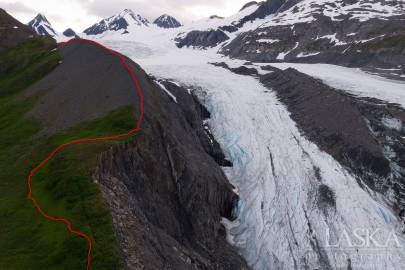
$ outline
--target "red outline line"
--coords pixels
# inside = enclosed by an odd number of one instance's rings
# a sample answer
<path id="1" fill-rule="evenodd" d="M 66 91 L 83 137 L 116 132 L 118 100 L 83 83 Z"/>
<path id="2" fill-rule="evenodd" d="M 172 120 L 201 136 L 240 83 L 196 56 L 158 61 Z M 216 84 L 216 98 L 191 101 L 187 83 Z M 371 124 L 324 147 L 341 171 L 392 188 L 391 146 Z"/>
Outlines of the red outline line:
<path id="1" fill-rule="evenodd" d="M 86 270 L 89 270 L 91 258 L 92 240 L 90 236 L 80 231 L 73 229 L 71 222 L 67 219 L 62 217 L 57 217 L 46 214 L 32 194 L 31 178 L 39 168 L 40 168 L 47 162 L 58 152 L 63 148 L 67 146 L 83 142 L 99 141 L 117 139 L 127 137 L 140 130 L 141 123 L 144 115 L 143 108 L 143 98 L 139 82 L 132 68 L 131 67 L 122 55 L 95 41 L 81 38 L 73 38 L 68 41 L 57 43 L 60 44 L 65 44 L 74 41 L 84 41 L 93 43 L 109 52 L 113 56 L 117 57 L 130 75 L 135 85 L 137 91 L 137 95 L 139 99 L 139 109 L 140 115 L 137 122 L 135 127 L 129 131 L 127 133 L 103 137 L 87 138 L 78 139 L 66 142 L 60 145 L 55 149 L 43 160 L 33 169 L 30 172 L 27 179 L 28 187 L 28 199 L 32 201 L 36 209 L 44 218 L 55 221 L 63 221 L 68 231 L 79 236 L 88 241 L 87 260 L 86 266 Z"/>

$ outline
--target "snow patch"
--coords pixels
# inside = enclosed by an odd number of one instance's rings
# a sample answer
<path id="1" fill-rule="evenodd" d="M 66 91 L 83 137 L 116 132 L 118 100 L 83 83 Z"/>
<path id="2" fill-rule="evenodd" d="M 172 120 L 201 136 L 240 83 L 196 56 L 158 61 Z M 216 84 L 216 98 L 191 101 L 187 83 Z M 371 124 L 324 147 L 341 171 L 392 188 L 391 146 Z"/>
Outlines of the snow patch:
<path id="1" fill-rule="evenodd" d="M 285 59 L 285 55 L 286 56 L 293 51 L 299 46 L 299 42 L 296 42 L 296 44 L 294 48 L 286 52 L 279 53 L 279 54 L 276 59 L 279 60 L 283 60 Z"/>
<path id="2" fill-rule="evenodd" d="M 388 128 L 393 129 L 399 131 L 401 131 L 403 127 L 403 125 L 401 120 L 396 118 L 385 117 L 381 119 L 383 124 L 384 125 Z"/>
<path id="3" fill-rule="evenodd" d="M 257 42 L 262 43 L 266 43 L 270 44 L 280 42 L 280 40 L 278 39 L 258 39 Z"/>
<path id="4" fill-rule="evenodd" d="M 405 109 L 405 84 L 404 82 L 387 79 L 379 76 L 369 74 L 357 68 L 350 68 L 326 64 L 307 64 L 285 63 L 272 63 L 271 65 L 282 69 L 286 69 L 290 67 L 294 68 L 301 72 L 320 79 L 325 83 L 335 88 L 347 91 L 353 94 L 364 97 L 372 97 L 392 103 L 400 104 Z"/>
<path id="5" fill-rule="evenodd" d="M 302 52 L 298 54 L 297 57 L 300 58 L 314 56 L 320 54 L 320 52 L 308 53 L 306 53 Z"/>
<path id="6" fill-rule="evenodd" d="M 165 91 L 165 92 L 173 101 L 177 103 L 177 99 L 163 84 L 157 80 L 154 81 Z"/>

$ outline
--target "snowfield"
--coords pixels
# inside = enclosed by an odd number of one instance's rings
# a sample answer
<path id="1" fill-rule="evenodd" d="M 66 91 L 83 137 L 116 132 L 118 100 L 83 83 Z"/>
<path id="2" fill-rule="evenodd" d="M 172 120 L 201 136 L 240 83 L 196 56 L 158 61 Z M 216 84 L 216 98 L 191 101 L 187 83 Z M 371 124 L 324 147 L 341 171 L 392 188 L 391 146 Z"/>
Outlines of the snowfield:
<path id="1" fill-rule="evenodd" d="M 209 62 L 234 61 L 216 54 L 215 50 L 178 49 L 172 40 L 180 30 L 167 30 L 139 28 L 138 32 L 128 35 L 113 33 L 97 37 L 99 41 L 131 58 L 156 77 L 173 80 L 180 84 L 198 89 L 196 93 L 212 114 L 209 125 L 212 132 L 234 164 L 233 168 L 225 168 L 225 172 L 240 194 L 239 217 L 235 222 L 223 221 L 227 228 L 229 241 L 236 246 L 254 269 L 351 269 L 398 269 L 405 264 L 405 254 L 401 223 L 378 195 L 369 190 L 361 188 L 356 180 L 330 156 L 302 136 L 285 106 L 278 101 L 274 92 L 267 90 L 256 78 L 235 74 L 225 69 L 213 66 Z M 288 65 L 322 79 L 333 86 L 366 95 L 389 99 L 396 102 L 405 102 L 405 94 L 400 91 L 402 84 L 372 77 L 364 73 L 334 66 L 312 65 Z M 281 63 L 274 66 L 285 68 Z"/>
<path id="2" fill-rule="evenodd" d="M 357 68 L 348 68 L 334 65 L 324 64 L 307 64 L 285 63 L 273 63 L 272 66 L 282 69 L 293 68 L 301 72 L 322 80 L 325 83 L 334 88 L 345 90 L 353 94 L 364 97 L 372 97 L 390 102 L 399 104 L 405 109 L 405 82 L 386 79 L 379 76 L 369 74 Z"/>
<path id="3" fill-rule="evenodd" d="M 396 2 L 391 0 L 385 1 L 353 1 L 350 5 L 348 1 L 334 0 L 303 0 L 292 7 L 286 10 L 276 14 L 268 16 L 265 23 L 260 27 L 266 27 L 276 25 L 292 25 L 298 23 L 309 23 L 316 20 L 316 15 L 323 15 L 329 17 L 334 21 L 342 20 L 342 16 L 348 16 L 352 19 L 356 19 L 362 21 L 366 21 L 374 18 L 387 19 L 392 16 L 404 14 L 405 8 L 400 1 Z"/>

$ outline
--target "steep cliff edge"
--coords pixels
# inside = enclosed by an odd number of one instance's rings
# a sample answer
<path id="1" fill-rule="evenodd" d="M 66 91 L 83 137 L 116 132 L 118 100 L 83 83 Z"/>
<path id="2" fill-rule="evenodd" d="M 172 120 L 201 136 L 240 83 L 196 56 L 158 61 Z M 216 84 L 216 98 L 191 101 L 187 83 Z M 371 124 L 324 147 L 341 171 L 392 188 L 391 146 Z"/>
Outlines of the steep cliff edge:
<path id="1" fill-rule="evenodd" d="M 136 139 L 112 145 L 108 150 L 100 155 L 98 167 L 92 178 L 100 185 L 104 197 L 111 209 L 115 233 L 118 239 L 119 249 L 127 269 L 191 269 L 247 269 L 245 262 L 226 241 L 225 229 L 221 224 L 221 217 L 233 218 L 232 211 L 238 198 L 219 166 L 232 165 L 225 158 L 218 144 L 210 134 L 203 120 L 209 117 L 209 113 L 188 90 L 171 82 L 160 82 L 149 76 L 136 64 L 127 59 L 136 74 L 143 94 L 144 117 L 141 130 Z M 129 105 L 133 108 L 134 114 L 138 117 L 139 97 L 136 96 L 130 77 L 120 65 L 119 61 L 94 44 L 83 41 L 74 41 L 60 47 L 63 58 L 62 64 L 49 75 L 29 89 L 28 94 L 38 93 L 42 89 L 49 89 L 41 97 L 30 113 L 47 124 L 45 131 L 51 133 L 67 129 L 84 121 L 91 121 L 103 116 L 109 112 Z M 55 110 L 65 112 L 62 114 L 54 114 Z"/>
<path id="2" fill-rule="evenodd" d="M 185 89 L 170 82 L 160 82 L 146 74 L 137 64 L 127 59 L 135 73 L 143 95 L 143 109 L 145 114 L 141 130 L 136 138 L 112 144 L 100 154 L 98 166 L 93 175 L 93 179 L 101 188 L 104 199 L 110 208 L 113 219 L 114 232 L 118 240 L 118 247 L 126 269 L 243 269 L 247 269 L 245 262 L 227 242 L 224 228 L 221 224 L 221 217 L 232 219 L 232 210 L 237 202 L 238 198 L 219 165 L 232 165 L 225 158 L 219 147 L 204 125 L 203 120 L 209 116 L 209 112 L 199 104 L 196 98 Z M 26 91 L 30 95 L 37 94 L 43 89 L 47 89 L 30 114 L 47 124 L 44 133 L 53 133 L 68 129 L 86 121 L 93 121 L 114 110 L 130 106 L 135 117 L 139 117 L 139 100 L 130 77 L 118 60 L 95 44 L 79 40 L 60 46 L 62 57 L 62 64 L 50 74 Z M 55 110 L 65 112 L 55 114 Z M 114 122 L 113 125 L 122 125 Z"/>
<path id="3" fill-rule="evenodd" d="M 174 83 L 168 82 L 161 83 L 176 97 L 177 103 L 156 86 L 148 76 L 141 71 L 140 75 L 145 95 L 145 118 L 140 136 L 136 140 L 114 147 L 100 156 L 98 168 L 94 175 L 94 180 L 100 184 L 105 198 L 112 209 L 113 221 L 120 245 L 120 250 L 128 269 L 249 269 L 244 261 L 226 241 L 224 227 L 220 224 L 221 217 L 234 218 L 232 211 L 238 199 L 224 175 L 218 164 L 229 165 L 216 143 L 205 130 L 203 121 L 209 114 L 192 95 Z"/>

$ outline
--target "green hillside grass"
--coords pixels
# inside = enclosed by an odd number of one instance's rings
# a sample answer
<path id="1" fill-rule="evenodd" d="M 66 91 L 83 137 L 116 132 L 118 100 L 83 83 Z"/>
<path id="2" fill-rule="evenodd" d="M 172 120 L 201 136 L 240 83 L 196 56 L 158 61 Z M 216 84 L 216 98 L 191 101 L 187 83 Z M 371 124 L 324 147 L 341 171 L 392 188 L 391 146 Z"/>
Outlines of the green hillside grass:
<path id="1" fill-rule="evenodd" d="M 40 38 L 28 42 L 0 55 L 0 63 L 12 55 L 18 55 L 19 59 L 10 64 L 6 72 L 1 73 L 0 84 L 0 247 L 0 269 L 85 269 L 86 260 L 87 242 L 81 238 L 70 234 L 62 223 L 47 220 L 42 217 L 27 198 L 27 176 L 30 170 L 49 154 L 55 148 L 62 143 L 77 138 L 119 134 L 127 131 L 133 128 L 135 121 L 132 107 L 121 108 L 99 119 L 80 124 L 67 130 L 51 136 L 39 136 L 38 132 L 42 129 L 41 123 L 26 116 L 39 97 L 32 97 L 23 101 L 17 94 L 55 67 L 60 59 L 58 52 L 49 50 L 48 41 Z M 83 143 L 70 146 L 62 150 L 32 178 L 33 194 L 45 211 L 51 215 L 67 217 L 76 229 L 88 233 L 94 241 L 91 269 L 120 269 L 121 265 L 117 250 L 117 245 L 113 230 L 111 216 L 106 205 L 104 205 L 97 185 L 92 182 L 91 174 L 96 164 L 98 154 L 115 144 L 132 138 L 111 141 Z M 15 86 L 11 82 L 16 80 L 24 80 Z M 21 57 L 21 51 L 26 57 Z"/>

